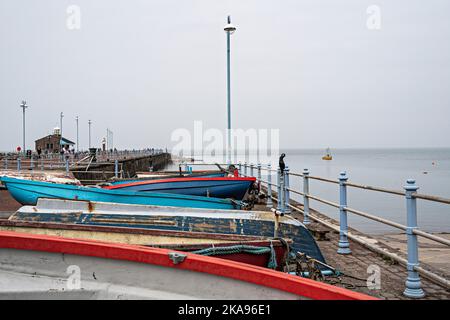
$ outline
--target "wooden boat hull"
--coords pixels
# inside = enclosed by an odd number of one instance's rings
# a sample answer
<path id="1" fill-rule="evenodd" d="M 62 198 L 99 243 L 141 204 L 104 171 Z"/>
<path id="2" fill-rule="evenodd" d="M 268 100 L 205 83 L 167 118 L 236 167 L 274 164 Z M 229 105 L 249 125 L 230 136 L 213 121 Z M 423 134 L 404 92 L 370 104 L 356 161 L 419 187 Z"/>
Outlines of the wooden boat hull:
<path id="1" fill-rule="evenodd" d="M 120 190 L 133 191 L 154 192 L 170 193 L 201 196 L 206 196 L 220 198 L 231 198 L 239 200 L 242 200 L 246 193 L 256 180 L 255 178 L 231 177 L 184 177 L 182 178 L 172 178 L 151 180 L 127 182 L 128 183 L 117 183 L 110 186 L 106 186 L 103 188 L 110 190 Z"/>
<path id="2" fill-rule="evenodd" d="M 202 208 L 221 209 L 240 209 L 240 203 L 227 199 L 183 195 L 179 194 L 173 194 L 146 192 L 140 192 L 116 190 L 108 190 L 100 188 L 96 188 L 36 181 L 17 179 L 6 177 L 0 177 L 0 179 L 6 186 L 12 196 L 15 200 L 24 205 L 35 205 L 39 198 L 69 199 L 117 203 L 136 204 L 165 206 Z"/>
<path id="3" fill-rule="evenodd" d="M 292 253 L 302 252 L 320 261 L 325 262 L 323 255 L 309 231 L 301 222 L 289 216 L 279 216 L 271 212 L 255 211 L 223 210 L 165 207 L 82 201 L 47 199 L 39 199 L 37 206 L 26 206 L 22 207 L 10 217 L 10 221 L 22 221 L 71 224 L 131 228 L 150 229 L 166 231 L 191 232 L 202 232 L 220 234 L 255 236 L 270 238 L 280 238 L 292 240 L 291 249 Z"/>
<path id="4" fill-rule="evenodd" d="M 178 300 L 199 299 L 360 299 L 374 299 L 368 296 L 340 288 L 276 271 L 227 260 L 164 249 L 89 241 L 2 231 L 0 238 L 0 299 L 174 299 Z"/>
<path id="5" fill-rule="evenodd" d="M 213 256 L 224 259 L 246 263 L 262 267 L 269 267 L 272 255 L 276 262 L 276 270 L 282 270 L 286 260 L 289 246 L 292 241 L 283 241 L 264 237 L 237 235 L 194 232 L 163 231 L 154 229 L 111 227 L 74 224 L 5 220 L 0 220 L 0 231 L 10 231 L 49 236 L 55 236 L 74 239 L 93 240 L 105 242 L 147 246 L 170 249 L 187 252 L 216 248 L 235 248 L 234 252 L 222 253 L 218 251 Z M 242 246 L 250 246 L 253 250 L 238 250 Z"/>

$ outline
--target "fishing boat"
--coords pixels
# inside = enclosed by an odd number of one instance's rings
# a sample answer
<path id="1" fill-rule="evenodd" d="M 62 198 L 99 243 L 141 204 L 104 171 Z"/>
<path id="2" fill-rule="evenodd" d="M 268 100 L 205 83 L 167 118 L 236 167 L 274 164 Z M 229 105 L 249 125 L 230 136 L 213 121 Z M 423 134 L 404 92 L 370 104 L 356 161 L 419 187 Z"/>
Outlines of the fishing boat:
<path id="1" fill-rule="evenodd" d="M 325 259 L 310 232 L 301 222 L 288 215 L 280 216 L 274 212 L 260 211 L 226 210 L 169 207 L 98 202 L 52 199 L 44 199 L 40 198 L 36 206 L 24 206 L 18 209 L 8 220 L 12 221 L 71 224 L 78 225 L 131 228 L 160 230 L 166 232 L 170 231 L 181 232 L 197 232 L 215 234 L 254 236 L 269 238 L 281 238 L 291 240 L 290 251 L 294 254 L 300 251 L 317 260 L 325 263 Z"/>
<path id="2" fill-rule="evenodd" d="M 177 300 L 200 299 L 343 299 L 369 300 L 375 298 L 352 291 L 277 271 L 228 260 L 167 249 L 101 242 L 40 235 L 25 234 L 16 232 L 0 231 L 0 299 L 173 299 Z"/>
<path id="3" fill-rule="evenodd" d="M 285 265 L 291 241 L 287 239 L 275 239 L 267 237 L 197 232 L 190 232 L 137 228 L 130 228 L 64 223 L 6 220 L 0 219 L 0 231 L 12 231 L 24 233 L 56 236 L 75 239 L 94 240 L 115 243 L 138 245 L 170 249 L 217 257 L 229 260 L 242 262 L 258 266 L 282 270 Z"/>
<path id="4" fill-rule="evenodd" d="M 330 150 L 330 148 L 328 148 L 326 149 L 326 153 L 322 158 L 322 160 L 332 160 L 332 156 Z"/>
<path id="5" fill-rule="evenodd" d="M 153 205 L 162 206 L 185 207 L 221 209 L 240 209 L 242 205 L 241 202 L 230 199 L 224 199 L 177 194 L 129 191 L 121 190 L 109 190 L 97 187 L 89 187 L 29 180 L 6 177 L 0 177 L 0 181 L 4 184 L 14 199 L 23 205 L 35 205 L 39 198 L 47 198 L 85 200 L 104 202 Z"/>
<path id="6" fill-rule="evenodd" d="M 242 200 L 252 185 L 256 182 L 256 178 L 252 177 L 185 177 L 181 178 L 172 178 L 138 181 L 134 181 L 126 183 L 121 183 L 103 187 L 104 189 L 111 190 L 141 191 L 146 192 L 156 192 L 182 194 L 188 195 L 214 197 L 219 198 L 230 198 Z"/>

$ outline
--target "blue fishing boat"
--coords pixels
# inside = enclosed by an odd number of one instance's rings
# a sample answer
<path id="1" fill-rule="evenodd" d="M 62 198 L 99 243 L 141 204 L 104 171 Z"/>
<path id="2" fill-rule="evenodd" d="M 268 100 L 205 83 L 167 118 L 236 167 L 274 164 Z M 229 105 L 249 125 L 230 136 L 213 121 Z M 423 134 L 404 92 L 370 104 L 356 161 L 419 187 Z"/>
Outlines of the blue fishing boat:
<path id="1" fill-rule="evenodd" d="M 14 199 L 24 205 L 36 205 L 38 198 L 50 198 L 76 200 L 80 200 L 132 204 L 138 204 L 162 206 L 203 208 L 216 209 L 240 209 L 241 202 L 230 199 L 225 199 L 175 194 L 144 192 L 117 190 L 109 190 L 96 187 L 89 187 L 74 185 L 45 182 L 11 178 L 7 177 L 0 177 L 0 179 L 7 188 Z"/>
<path id="2" fill-rule="evenodd" d="M 184 177 L 182 178 L 170 178 L 153 180 L 135 181 L 108 186 L 104 186 L 105 189 L 112 190 L 142 191 L 145 192 L 157 192 L 183 194 L 187 195 L 204 196 L 222 198 L 231 198 L 239 200 L 242 200 L 249 189 L 257 180 L 253 177 Z"/>

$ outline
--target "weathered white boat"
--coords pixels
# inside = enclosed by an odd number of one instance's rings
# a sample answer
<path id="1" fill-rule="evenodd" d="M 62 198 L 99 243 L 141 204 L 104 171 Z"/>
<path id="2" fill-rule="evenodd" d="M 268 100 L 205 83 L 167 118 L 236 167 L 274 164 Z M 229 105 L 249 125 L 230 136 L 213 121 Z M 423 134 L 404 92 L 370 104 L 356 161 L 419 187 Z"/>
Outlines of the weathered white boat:
<path id="1" fill-rule="evenodd" d="M 163 249 L 92 241 L 69 239 L 58 237 L 25 234 L 14 232 L 0 231 L 0 299 L 176 299 L 180 300 L 195 299 L 355 299 L 371 299 L 371 297 L 344 289 L 283 273 L 232 261 Z"/>
<path id="2" fill-rule="evenodd" d="M 129 228 L 104 226 L 26 221 L 6 220 L 0 220 L 0 231 L 12 231 L 31 234 L 56 236 L 75 239 L 88 240 L 95 240 L 112 243 L 129 244 L 172 249 L 180 251 L 192 252 L 250 264 L 263 267 L 267 267 L 278 270 L 283 270 L 288 254 L 291 241 L 282 239 L 273 239 L 268 237 L 210 233 L 174 231 L 139 228 Z"/>
<path id="3" fill-rule="evenodd" d="M 291 239 L 291 252 L 302 252 L 320 261 L 326 262 L 314 239 L 308 230 L 302 223 L 288 215 L 280 216 L 272 212 L 260 211 L 225 210 L 135 205 L 112 203 L 72 200 L 46 199 L 40 198 L 36 206 L 23 206 L 8 219 L 12 221 L 57 223 L 83 225 L 116 227 L 150 229 L 166 231 L 195 232 L 236 235 L 259 236 L 261 237 Z"/>

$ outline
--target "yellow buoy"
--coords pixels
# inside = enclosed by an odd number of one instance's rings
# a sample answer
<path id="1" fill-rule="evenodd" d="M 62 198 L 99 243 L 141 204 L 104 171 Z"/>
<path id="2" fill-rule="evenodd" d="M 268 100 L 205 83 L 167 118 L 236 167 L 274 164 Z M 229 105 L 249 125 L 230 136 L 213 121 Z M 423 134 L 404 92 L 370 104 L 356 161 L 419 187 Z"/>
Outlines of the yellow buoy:
<path id="1" fill-rule="evenodd" d="M 326 153 L 327 154 L 323 156 L 322 159 L 323 160 L 332 160 L 332 156 L 331 155 L 330 150 L 331 149 L 327 148 Z"/>

